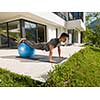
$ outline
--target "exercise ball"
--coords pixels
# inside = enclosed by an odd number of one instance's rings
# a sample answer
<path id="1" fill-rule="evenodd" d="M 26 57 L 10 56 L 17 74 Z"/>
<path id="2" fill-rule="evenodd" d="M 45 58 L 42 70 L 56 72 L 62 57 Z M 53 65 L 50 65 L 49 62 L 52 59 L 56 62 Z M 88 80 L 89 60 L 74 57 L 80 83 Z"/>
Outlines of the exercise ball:
<path id="1" fill-rule="evenodd" d="M 34 58 L 35 54 L 35 50 L 36 49 L 32 48 L 32 52 L 30 56 L 28 57 L 30 58 Z"/>
<path id="2" fill-rule="evenodd" d="M 34 57 L 35 53 L 35 49 L 30 47 L 29 45 L 23 42 L 24 43 L 20 43 L 18 47 L 18 52 L 21 58 L 22 57 L 27 58 L 27 57 L 32 58 Z"/>

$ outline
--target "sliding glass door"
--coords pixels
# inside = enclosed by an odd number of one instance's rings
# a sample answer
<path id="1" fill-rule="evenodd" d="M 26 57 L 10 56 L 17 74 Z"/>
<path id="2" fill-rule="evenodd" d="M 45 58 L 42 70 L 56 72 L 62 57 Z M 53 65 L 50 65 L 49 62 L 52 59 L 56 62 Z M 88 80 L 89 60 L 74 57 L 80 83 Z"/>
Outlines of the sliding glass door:
<path id="1" fill-rule="evenodd" d="M 46 42 L 47 41 L 46 38 L 47 37 L 46 34 L 46 29 L 45 25 L 37 24 L 38 34 L 38 39 L 37 37 L 39 43 L 40 42 Z"/>
<path id="2" fill-rule="evenodd" d="M 33 41 L 37 42 L 37 28 L 36 24 L 29 22 L 25 22 L 25 31 L 26 37 L 29 41 Z"/>
<path id="3" fill-rule="evenodd" d="M 41 42 L 45 42 L 47 41 L 46 30 L 46 26 L 44 25 L 32 22 L 22 19 L 18 20 L 8 22 L 1 24 L 0 25 L 0 48 L 6 47 L 13 48 L 17 48 L 18 43 L 22 36 L 23 39 L 24 38 L 25 38 L 30 41 Z"/>
<path id="4" fill-rule="evenodd" d="M 7 28 L 7 24 L 5 23 L 1 24 L 0 25 L 0 48 L 7 47 L 8 47 L 8 41 Z"/>
<path id="5" fill-rule="evenodd" d="M 46 42 L 47 41 L 46 36 L 47 38 L 46 33 L 46 26 L 41 24 L 31 22 L 25 21 L 25 29 L 26 39 L 30 40 L 28 41 L 42 42 Z"/>
<path id="6" fill-rule="evenodd" d="M 21 38 L 20 28 L 20 24 L 19 21 L 12 21 L 14 22 L 10 22 L 8 23 L 8 27 L 9 41 L 9 47 L 12 48 L 16 48 L 18 43 Z"/>

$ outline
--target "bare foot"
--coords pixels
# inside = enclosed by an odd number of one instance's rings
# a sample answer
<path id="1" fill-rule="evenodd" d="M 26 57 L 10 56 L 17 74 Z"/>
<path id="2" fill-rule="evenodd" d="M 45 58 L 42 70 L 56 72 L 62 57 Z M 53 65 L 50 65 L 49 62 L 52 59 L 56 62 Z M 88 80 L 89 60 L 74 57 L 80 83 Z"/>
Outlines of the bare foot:
<path id="1" fill-rule="evenodd" d="M 59 58 L 63 58 L 65 57 L 59 56 Z"/>
<path id="2" fill-rule="evenodd" d="M 57 62 L 53 60 L 49 60 L 49 62 L 54 63 L 55 63 Z"/>
<path id="3" fill-rule="evenodd" d="M 27 39 L 23 38 L 17 43 L 19 44 L 25 41 Z"/>

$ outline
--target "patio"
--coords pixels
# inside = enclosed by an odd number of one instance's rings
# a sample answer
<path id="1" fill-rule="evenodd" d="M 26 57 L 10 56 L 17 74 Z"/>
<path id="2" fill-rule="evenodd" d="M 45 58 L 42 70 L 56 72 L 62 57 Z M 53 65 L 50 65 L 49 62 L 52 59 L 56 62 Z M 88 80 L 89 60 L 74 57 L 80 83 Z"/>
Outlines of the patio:
<path id="1" fill-rule="evenodd" d="M 36 50 L 36 57 L 35 55 L 34 59 L 21 58 L 19 57 L 17 49 L 0 49 L 0 67 L 3 68 L 7 68 L 5 69 L 12 71 L 10 72 L 14 72 L 20 74 L 31 76 L 32 79 L 40 81 L 45 82 L 47 78 L 47 73 L 51 70 L 52 70 L 54 65 L 56 64 L 52 63 L 49 63 L 48 60 L 48 52 L 43 51 L 39 50 Z M 58 58 L 57 47 L 54 51 L 53 58 L 56 62 L 57 60 L 57 64 L 63 63 L 66 60 L 72 55 L 76 52 L 77 52 L 83 47 L 72 45 L 71 46 L 61 47 L 62 52 L 62 56 L 65 58 Z"/>

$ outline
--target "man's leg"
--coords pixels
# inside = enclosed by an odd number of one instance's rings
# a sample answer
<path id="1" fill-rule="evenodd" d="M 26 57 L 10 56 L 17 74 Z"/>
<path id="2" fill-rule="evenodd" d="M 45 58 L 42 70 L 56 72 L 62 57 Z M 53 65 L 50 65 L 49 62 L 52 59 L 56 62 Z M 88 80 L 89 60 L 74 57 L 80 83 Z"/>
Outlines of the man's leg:
<path id="1" fill-rule="evenodd" d="M 40 49 L 38 50 L 43 50 L 43 47 L 41 43 L 37 43 L 33 41 L 31 42 L 25 39 L 21 39 L 19 42 L 19 44 L 23 42 L 24 42 L 30 46 L 31 48 Z"/>

